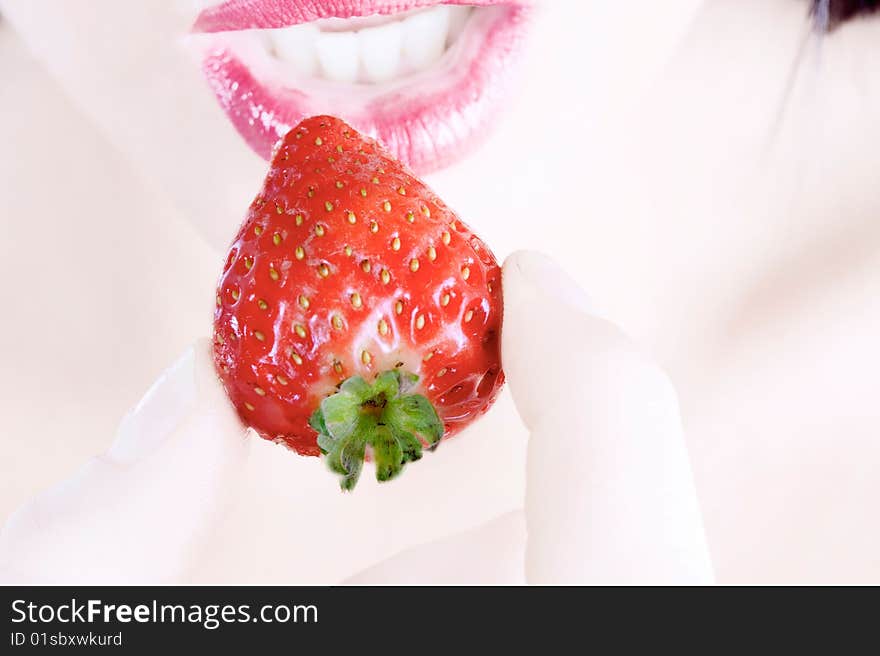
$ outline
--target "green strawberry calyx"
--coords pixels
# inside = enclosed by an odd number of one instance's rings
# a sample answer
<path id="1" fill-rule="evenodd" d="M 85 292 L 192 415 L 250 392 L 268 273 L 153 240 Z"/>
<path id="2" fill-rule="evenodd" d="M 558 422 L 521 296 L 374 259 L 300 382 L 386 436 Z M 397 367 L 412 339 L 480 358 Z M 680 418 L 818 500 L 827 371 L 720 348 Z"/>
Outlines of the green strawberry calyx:
<path id="1" fill-rule="evenodd" d="M 338 386 L 337 392 L 323 399 L 320 405 L 311 416 L 309 423 L 318 433 L 317 442 L 331 470 L 340 476 L 340 486 L 345 491 L 353 490 L 359 479 L 368 445 L 376 464 L 376 479 L 381 482 L 391 480 L 401 473 L 406 463 L 417 461 L 422 457 L 423 441 L 430 450 L 435 450 L 443 435 L 444 427 L 435 409 L 426 397 L 412 391 L 419 379 L 416 375 L 394 369 L 380 374 L 371 384 L 360 376 L 350 377 Z"/>

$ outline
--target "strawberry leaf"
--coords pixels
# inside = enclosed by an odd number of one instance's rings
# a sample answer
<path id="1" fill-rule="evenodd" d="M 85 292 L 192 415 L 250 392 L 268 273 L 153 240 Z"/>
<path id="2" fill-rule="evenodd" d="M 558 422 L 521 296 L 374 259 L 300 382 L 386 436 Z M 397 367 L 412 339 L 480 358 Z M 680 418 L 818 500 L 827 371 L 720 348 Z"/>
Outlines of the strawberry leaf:
<path id="1" fill-rule="evenodd" d="M 386 424 L 394 426 L 403 431 L 418 434 L 424 437 L 432 448 L 436 448 L 444 432 L 444 427 L 432 405 L 425 396 L 418 394 L 399 397 L 388 402 L 383 413 L 383 420 Z"/>
<path id="2" fill-rule="evenodd" d="M 320 406 L 311 416 L 309 420 L 309 424 L 319 435 L 328 433 L 328 432 Z"/>
<path id="3" fill-rule="evenodd" d="M 381 482 L 390 480 L 402 471 L 404 462 L 402 450 L 397 440 L 386 425 L 377 425 L 371 442 L 376 463 L 376 478 Z"/>
<path id="4" fill-rule="evenodd" d="M 326 455 L 332 451 L 339 442 L 340 441 L 327 434 L 319 433 L 317 440 L 319 447 L 324 455 Z"/>
<path id="5" fill-rule="evenodd" d="M 389 428 L 400 446 L 403 457 L 403 462 L 414 462 L 422 458 L 422 445 L 418 438 L 413 434 L 393 426 Z"/>
<path id="6" fill-rule="evenodd" d="M 372 388 L 373 398 L 378 398 L 382 396 L 386 399 L 391 399 L 397 397 L 400 390 L 400 375 L 398 371 L 395 370 L 382 373 L 374 382 Z"/>
<path id="7" fill-rule="evenodd" d="M 324 424 L 327 433 L 337 439 L 344 439 L 350 436 L 356 429 L 363 404 L 369 402 L 373 395 L 371 386 L 358 375 L 345 381 L 340 388 L 338 392 L 324 399 L 321 403 L 320 409 L 323 416 Z"/>

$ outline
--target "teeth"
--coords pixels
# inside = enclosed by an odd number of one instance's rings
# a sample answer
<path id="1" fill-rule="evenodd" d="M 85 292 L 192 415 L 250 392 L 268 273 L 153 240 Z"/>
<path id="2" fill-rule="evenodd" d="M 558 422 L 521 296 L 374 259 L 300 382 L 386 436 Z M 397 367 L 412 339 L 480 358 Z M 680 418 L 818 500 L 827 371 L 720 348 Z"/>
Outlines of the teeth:
<path id="1" fill-rule="evenodd" d="M 363 74 L 365 81 L 375 83 L 387 81 L 394 78 L 397 74 L 401 63 L 401 52 L 403 37 L 404 23 L 394 22 L 382 26 L 365 29 L 358 33 L 360 58 L 363 66 Z"/>
<path id="2" fill-rule="evenodd" d="M 409 69 L 415 71 L 423 70 L 440 58 L 444 52 L 449 26 L 449 10 L 447 6 L 440 5 L 429 11 L 419 13 L 408 18 L 404 23 L 403 57 Z"/>
<path id="3" fill-rule="evenodd" d="M 460 36 L 471 13 L 472 7 L 464 5 L 449 6 L 449 32 L 447 40 L 447 45 L 451 44 Z"/>
<path id="4" fill-rule="evenodd" d="M 319 76 L 334 81 L 346 83 L 360 82 L 382 83 L 403 75 L 424 70 L 436 62 L 444 53 L 448 43 L 452 43 L 461 33 L 472 12 L 472 7 L 439 5 L 428 9 L 423 9 L 387 16 L 375 16 L 347 19 L 327 19 L 307 24 L 266 31 L 270 43 L 278 59 L 288 63 L 299 74 L 312 77 Z"/>
<path id="5" fill-rule="evenodd" d="M 318 59 L 325 78 L 333 81 L 351 83 L 357 81 L 359 69 L 359 51 L 357 34 L 353 32 L 327 32 L 321 34 L 316 41 Z"/>
<path id="6" fill-rule="evenodd" d="M 312 24 L 304 24 L 282 29 L 270 30 L 270 37 L 276 53 L 279 58 L 289 62 L 298 73 L 308 76 L 314 76 L 318 70 L 318 62 L 316 50 L 316 44 L 319 34 L 318 28 Z"/>

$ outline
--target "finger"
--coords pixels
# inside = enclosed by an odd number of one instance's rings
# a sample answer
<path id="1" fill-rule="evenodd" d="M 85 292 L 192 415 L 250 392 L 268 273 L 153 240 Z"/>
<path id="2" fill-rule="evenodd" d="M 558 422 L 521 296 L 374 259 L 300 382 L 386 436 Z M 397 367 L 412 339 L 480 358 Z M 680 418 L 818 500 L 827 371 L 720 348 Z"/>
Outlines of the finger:
<path id="1" fill-rule="evenodd" d="M 131 412 L 120 423 L 115 439 L 105 457 L 119 464 L 132 463 L 160 449 L 174 437 L 179 438 L 179 442 L 170 448 L 198 450 L 202 458 L 240 448 L 245 429 L 234 411 L 215 373 L 209 339 L 200 339 L 162 374 Z M 213 427 L 222 425 L 226 430 L 215 432 L 187 429 L 191 426 Z"/>
<path id="2" fill-rule="evenodd" d="M 95 458 L 70 477 L 22 506 L 8 521 L 0 535 L 0 569 L 11 582 L 85 583 L 168 582 L 185 572 L 196 545 L 217 514 L 245 455 L 245 431 L 227 402 L 213 372 L 209 342 L 202 339 L 165 372 L 121 425 L 116 440 L 106 455 Z"/>
<path id="3" fill-rule="evenodd" d="M 505 317 L 502 350 L 507 375 L 518 410 L 531 431 L 528 450 L 526 506 L 527 529 L 526 576 L 532 583 L 704 583 L 712 581 L 712 571 L 682 431 L 676 396 L 669 379 L 612 324 L 596 316 L 582 291 L 546 257 L 523 251 L 510 256 L 504 265 Z"/>
<path id="4" fill-rule="evenodd" d="M 524 583 L 523 561 L 526 535 L 524 516 L 521 510 L 508 513 L 472 530 L 457 534 L 405 550 L 347 579 L 344 583 L 357 585 L 382 584 L 393 584 L 454 585 L 458 584 L 491 585 Z"/>

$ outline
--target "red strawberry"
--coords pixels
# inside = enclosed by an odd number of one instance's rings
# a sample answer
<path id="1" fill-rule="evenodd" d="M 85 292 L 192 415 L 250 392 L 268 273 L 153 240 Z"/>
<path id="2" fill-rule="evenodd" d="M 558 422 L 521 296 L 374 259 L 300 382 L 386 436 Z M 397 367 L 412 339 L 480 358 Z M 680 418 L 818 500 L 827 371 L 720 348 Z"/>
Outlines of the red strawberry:
<path id="1" fill-rule="evenodd" d="M 378 480 L 388 480 L 400 472 L 406 462 L 420 459 L 423 445 L 434 447 L 490 408 L 504 380 L 498 347 L 502 315 L 501 272 L 493 255 L 438 197 L 374 141 L 364 137 L 337 118 L 322 116 L 306 119 L 287 134 L 275 152 L 267 178 L 231 248 L 217 289 L 214 359 L 224 386 L 244 421 L 267 439 L 283 442 L 303 455 L 326 454 L 330 467 L 342 476 L 342 488 L 354 488 L 367 452 L 376 462 Z"/>

